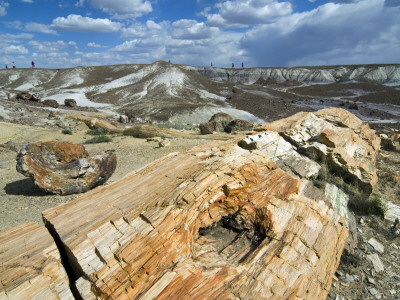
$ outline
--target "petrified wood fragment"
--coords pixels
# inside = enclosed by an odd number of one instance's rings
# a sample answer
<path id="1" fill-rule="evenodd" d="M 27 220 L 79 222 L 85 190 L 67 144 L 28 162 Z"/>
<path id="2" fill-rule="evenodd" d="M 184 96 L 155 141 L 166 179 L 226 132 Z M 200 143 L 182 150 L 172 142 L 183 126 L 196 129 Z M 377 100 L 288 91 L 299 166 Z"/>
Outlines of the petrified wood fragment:
<path id="1" fill-rule="evenodd" d="M 32 222 L 23 224 L 0 233 L 0 299 L 74 299 L 70 290 L 68 277 L 61 263 L 59 252 L 53 239 L 46 228 Z"/>
<path id="2" fill-rule="evenodd" d="M 110 185 L 92 190 L 70 203 L 45 211 L 43 215 L 47 227 L 60 238 L 68 256 L 68 262 L 73 268 L 76 288 L 84 298 L 140 299 L 324 299 L 328 293 L 333 275 L 337 267 L 347 234 L 343 219 L 339 217 L 321 201 L 317 202 L 299 194 L 299 181 L 283 171 L 262 152 L 253 153 L 238 146 L 236 140 L 199 146 L 186 153 L 174 154 L 164 157 Z"/>
<path id="3" fill-rule="evenodd" d="M 36 185 L 43 190 L 53 193 L 60 194 L 69 194 L 86 192 L 88 190 L 107 181 L 111 176 L 115 170 L 117 161 L 115 153 L 105 152 L 90 157 L 85 148 L 81 145 L 65 142 L 50 141 L 46 142 L 30 144 L 23 147 L 17 157 L 17 163 L 16 167 L 17 171 L 28 177 L 33 177 Z"/>
<path id="4" fill-rule="evenodd" d="M 346 110 L 339 108 L 330 108 L 314 112 L 300 112 L 290 117 L 272 122 L 263 126 L 263 130 L 274 130 L 278 132 L 301 152 L 312 158 L 326 163 L 331 173 L 338 175 L 343 179 L 345 184 L 360 186 L 366 194 L 370 194 L 377 180 L 375 164 L 376 156 L 380 148 L 380 139 L 370 127 L 367 123 L 363 123 L 360 119 Z"/>

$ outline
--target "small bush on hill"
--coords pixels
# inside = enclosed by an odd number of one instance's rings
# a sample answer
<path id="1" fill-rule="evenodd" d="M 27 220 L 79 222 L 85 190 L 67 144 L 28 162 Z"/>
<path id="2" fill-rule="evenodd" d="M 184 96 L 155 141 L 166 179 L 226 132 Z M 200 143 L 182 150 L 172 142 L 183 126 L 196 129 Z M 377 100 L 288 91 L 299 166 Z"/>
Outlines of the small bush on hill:
<path id="1" fill-rule="evenodd" d="M 104 129 L 100 128 L 93 128 L 95 129 L 88 130 L 86 133 L 90 135 L 96 136 L 100 135 L 104 135 L 106 133 Z"/>
<path id="2" fill-rule="evenodd" d="M 104 143 L 111 142 L 112 140 L 112 138 L 108 136 L 104 135 L 98 135 L 96 136 L 91 139 L 86 141 L 85 143 L 87 144 L 100 143 Z"/>
<path id="3" fill-rule="evenodd" d="M 72 135 L 73 133 L 71 129 L 67 128 L 63 129 L 61 132 L 64 134 Z"/>

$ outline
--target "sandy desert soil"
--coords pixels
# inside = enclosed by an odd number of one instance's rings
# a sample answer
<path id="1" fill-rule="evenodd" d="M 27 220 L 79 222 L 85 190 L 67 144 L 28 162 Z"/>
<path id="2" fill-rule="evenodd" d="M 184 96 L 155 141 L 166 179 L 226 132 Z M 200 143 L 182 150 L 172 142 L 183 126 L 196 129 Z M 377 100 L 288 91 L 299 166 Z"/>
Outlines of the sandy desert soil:
<path id="1" fill-rule="evenodd" d="M 55 118 L 48 118 L 49 110 L 21 104 L 16 106 L 9 103 L 3 103 L 3 108 L 9 108 L 13 107 L 16 111 L 7 110 L 9 120 L 0 121 L 0 210 L 2 214 L 0 221 L 0 231 L 28 221 L 35 221 L 42 225 L 41 211 L 75 199 L 78 195 L 59 196 L 45 193 L 36 187 L 31 180 L 16 171 L 16 154 L 23 144 L 51 140 L 66 141 L 81 144 L 93 137 L 86 133 L 89 129 L 85 124 L 62 116 L 71 111 L 63 111 Z M 132 171 L 142 167 L 151 162 L 172 152 L 178 152 L 187 150 L 198 144 L 210 141 L 210 136 L 204 137 L 199 135 L 199 139 L 170 139 L 171 144 L 166 147 L 159 147 L 158 142 L 126 136 L 113 136 L 112 141 L 107 143 L 85 144 L 87 151 L 91 154 L 114 149 L 117 156 L 117 169 L 106 184 L 117 180 Z M 72 130 L 72 135 L 62 133 L 62 126 Z M 104 114 L 92 112 L 82 112 L 92 116 L 104 116 Z M 222 133 L 220 138 L 226 139 Z"/>

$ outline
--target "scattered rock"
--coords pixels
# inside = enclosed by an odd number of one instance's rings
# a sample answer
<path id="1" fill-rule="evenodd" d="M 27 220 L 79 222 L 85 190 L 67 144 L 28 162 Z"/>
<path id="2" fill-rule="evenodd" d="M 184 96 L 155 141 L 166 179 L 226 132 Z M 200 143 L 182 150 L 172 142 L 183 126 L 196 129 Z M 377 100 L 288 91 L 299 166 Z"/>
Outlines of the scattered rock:
<path id="1" fill-rule="evenodd" d="M 199 124 L 201 125 L 199 127 L 201 134 L 211 134 L 214 132 L 224 132 L 224 128 L 221 122 L 219 121 L 211 121 L 211 122 Z"/>
<path id="2" fill-rule="evenodd" d="M 52 118 L 54 118 L 58 116 L 60 114 L 56 111 L 50 111 L 49 116 L 47 117 Z"/>
<path id="3" fill-rule="evenodd" d="M 90 157 L 83 146 L 67 142 L 63 142 L 49 141 L 51 142 L 36 143 L 27 145 L 22 148 L 17 157 L 17 171 L 28 177 L 33 177 L 36 186 L 47 192 L 64 195 L 78 193 L 82 193 L 96 186 L 105 183 L 115 170 L 117 161 L 115 153 L 106 152 Z"/>
<path id="4" fill-rule="evenodd" d="M 384 246 L 374 238 L 370 238 L 372 239 L 368 240 L 368 244 L 376 251 L 381 254 L 385 253 L 384 252 Z"/>
<path id="5" fill-rule="evenodd" d="M 228 123 L 228 124 L 224 129 L 225 132 L 230 133 L 237 131 L 246 131 L 253 130 L 253 123 L 250 122 L 245 120 L 236 119 Z"/>
<path id="6" fill-rule="evenodd" d="M 228 123 L 233 120 L 232 116 L 226 113 L 220 112 L 215 114 L 210 118 L 209 122 L 216 121 L 228 121 Z"/>
<path id="7" fill-rule="evenodd" d="M 371 277 L 367 277 L 368 284 L 369 283 L 375 285 L 376 285 L 376 281 L 372 278 Z"/>
<path id="8" fill-rule="evenodd" d="M 119 122 L 125 124 L 129 122 L 129 120 L 128 116 L 124 115 L 120 115 Z"/>
<path id="9" fill-rule="evenodd" d="M 146 141 L 149 142 L 151 141 L 158 142 L 162 141 L 162 137 L 149 137 L 151 138 L 147 138 Z"/>
<path id="10" fill-rule="evenodd" d="M 65 106 L 71 107 L 75 107 L 77 106 L 77 102 L 73 99 L 65 99 L 64 102 Z"/>
<path id="11" fill-rule="evenodd" d="M 31 101 L 38 102 L 42 99 L 41 98 L 39 94 L 37 93 L 33 93 L 35 94 L 32 94 L 29 100 Z"/>
<path id="12" fill-rule="evenodd" d="M 391 222 L 395 222 L 396 219 L 400 219 L 400 206 L 396 205 L 393 203 L 389 201 L 386 205 L 386 210 L 384 216 L 385 219 L 391 221 Z"/>
<path id="13" fill-rule="evenodd" d="M 171 144 L 170 140 L 163 140 L 158 143 L 159 147 L 166 147 L 171 145 Z"/>
<path id="14" fill-rule="evenodd" d="M 22 100 L 27 101 L 31 99 L 31 94 L 27 92 L 22 92 L 18 94 L 17 93 L 16 99 L 18 99 Z"/>
<path id="15" fill-rule="evenodd" d="M 42 102 L 43 104 L 43 105 L 55 108 L 58 108 L 59 106 L 58 102 L 56 100 L 52 99 L 47 99 Z"/>
<path id="16" fill-rule="evenodd" d="M 370 254 L 366 256 L 367 260 L 372 263 L 373 266 L 375 271 L 378 273 L 384 271 L 384 266 L 378 255 L 379 254 L 373 253 L 375 254 Z"/>

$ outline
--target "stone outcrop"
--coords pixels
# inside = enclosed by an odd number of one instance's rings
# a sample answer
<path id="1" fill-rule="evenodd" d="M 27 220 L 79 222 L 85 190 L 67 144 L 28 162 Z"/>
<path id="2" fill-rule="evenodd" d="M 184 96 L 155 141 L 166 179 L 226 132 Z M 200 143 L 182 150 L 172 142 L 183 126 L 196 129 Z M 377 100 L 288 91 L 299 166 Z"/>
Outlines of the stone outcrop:
<path id="1" fill-rule="evenodd" d="M 245 131 L 252 130 L 253 128 L 253 123 L 250 122 L 245 120 L 235 119 L 230 122 L 224 127 L 224 131 L 228 133 L 231 133 L 237 131 Z"/>
<path id="2" fill-rule="evenodd" d="M 200 133 L 204 135 L 207 134 L 211 134 L 214 132 L 224 132 L 224 130 L 227 124 L 232 121 L 233 117 L 228 114 L 220 112 L 215 114 L 214 114 L 207 123 L 203 123 L 199 125 Z"/>
<path id="3" fill-rule="evenodd" d="M 327 165 L 329 172 L 343 179 L 345 185 L 356 185 L 368 195 L 377 181 L 377 177 L 375 165 L 377 152 L 380 148 L 380 139 L 375 134 L 374 130 L 370 129 L 369 125 L 363 122 L 353 114 L 341 108 L 330 108 L 314 112 L 301 112 L 290 117 L 270 123 L 262 127 L 263 130 L 276 130 L 286 140 L 296 147 L 300 153 L 302 153 L 311 158 Z"/>
<path id="4" fill-rule="evenodd" d="M 220 112 L 215 114 L 214 114 L 209 121 L 209 122 L 216 121 L 225 121 L 229 122 L 233 120 L 232 116 L 226 113 Z"/>
<path id="5" fill-rule="evenodd" d="M 76 100 L 72 99 L 65 99 L 64 102 L 65 106 L 72 107 L 76 107 L 77 105 L 77 104 Z"/>
<path id="6" fill-rule="evenodd" d="M 83 146 L 66 142 L 49 141 L 51 142 L 46 142 L 30 144 L 23 147 L 17 157 L 17 171 L 28 177 L 33 177 L 35 184 L 41 189 L 48 192 L 65 195 L 69 194 L 86 192 L 90 189 L 107 181 L 111 176 L 115 170 L 117 161 L 115 153 L 106 152 L 95 155 L 91 158 Z"/>
<path id="7" fill-rule="evenodd" d="M 211 134 L 214 132 L 224 132 L 224 128 L 221 121 L 211 121 L 209 122 L 200 124 L 199 129 L 200 129 L 200 133 L 204 135 L 205 134 Z"/>
<path id="8" fill-rule="evenodd" d="M 271 123 L 259 133 L 224 142 L 220 141 L 198 146 L 185 153 L 173 153 L 154 162 L 142 169 L 133 172 L 116 182 L 89 191 L 73 201 L 43 212 L 46 227 L 57 241 L 75 296 L 85 299 L 191 299 L 197 297 L 203 299 L 325 299 L 345 245 L 347 235 L 353 221 L 347 213 L 347 196 L 342 189 L 331 183 L 325 183 L 324 188 L 318 188 L 312 183 L 327 166 L 323 161 L 357 153 L 363 153 L 366 157 L 352 156 L 355 161 L 340 160 L 342 174 L 354 174 L 354 166 L 359 167 L 365 160 L 373 165 L 379 141 L 369 127 L 343 110 L 331 109 L 310 113 L 300 113 L 283 121 Z M 372 172 L 369 181 L 364 181 L 365 186 L 373 186 Z M 309 149 L 313 147 L 320 150 L 325 156 Z M 332 170 L 338 170 L 332 161 Z M 344 139 L 334 136 L 335 131 Z M 28 256 L 30 249 L 24 248 Z"/>
<path id="9" fill-rule="evenodd" d="M 74 299 L 69 286 L 69 279 L 65 270 L 61 262 L 60 254 L 54 241 L 47 229 L 33 222 L 23 224 L 0 233 L 0 299 Z"/>
<path id="10" fill-rule="evenodd" d="M 59 106 L 58 102 L 56 100 L 52 99 L 47 99 L 42 102 L 43 105 L 55 108 L 58 108 Z"/>

